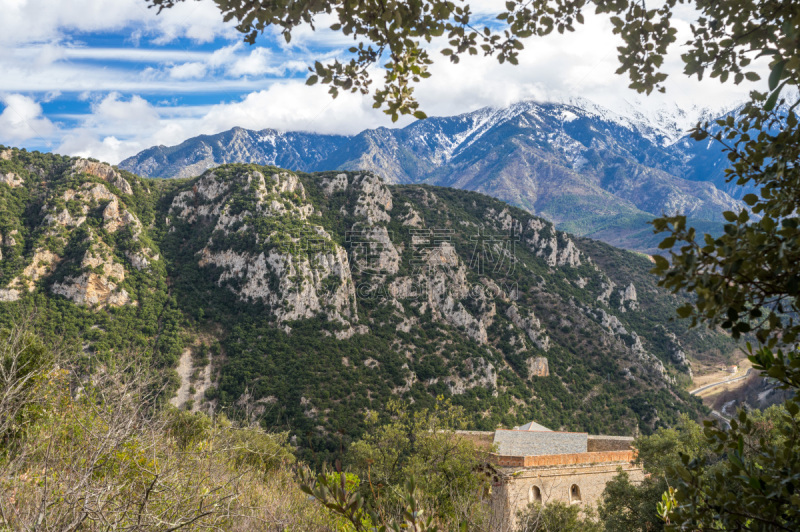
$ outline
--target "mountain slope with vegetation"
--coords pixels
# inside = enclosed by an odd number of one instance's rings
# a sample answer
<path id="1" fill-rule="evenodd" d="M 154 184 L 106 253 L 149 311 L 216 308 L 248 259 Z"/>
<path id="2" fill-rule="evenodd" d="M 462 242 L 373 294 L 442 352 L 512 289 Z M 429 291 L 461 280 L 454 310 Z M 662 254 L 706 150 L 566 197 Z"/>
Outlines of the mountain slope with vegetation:
<path id="1" fill-rule="evenodd" d="M 145 179 L 94 161 L 0 148 L 0 230 L 3 236 L 0 317 L 6 325 L 32 311 L 42 337 L 99 360 L 137 359 L 162 370 L 165 399 L 181 386 L 183 407 L 223 410 L 232 417 L 291 432 L 299 444 L 319 452 L 336 447 L 332 434 L 354 439 L 365 427 L 367 410 L 382 411 L 390 398 L 401 397 L 417 408 L 432 407 L 438 394 L 465 408 L 473 428 L 510 427 L 533 419 L 554 429 L 628 434 L 674 423 L 681 412 L 699 413 L 704 407 L 685 391 L 692 358 L 724 358 L 734 347 L 726 336 L 670 320 L 683 300 L 656 287 L 649 258 L 587 239 L 572 237 L 527 212 L 478 193 L 424 185 L 388 185 L 374 174 L 363 172 L 294 173 L 274 167 L 237 164 L 221 166 L 192 179 Z"/>
<path id="2" fill-rule="evenodd" d="M 194 137 L 175 147 L 154 146 L 122 162 L 120 167 L 149 177 L 193 177 L 216 165 L 235 162 L 276 165 L 298 171 L 345 170 L 374 172 L 392 183 L 426 183 L 482 192 L 523 208 L 556 224 L 557 228 L 627 248 L 654 253 L 658 249 L 647 222 L 657 216 L 679 212 L 714 232 L 721 232 L 722 212 L 742 206 L 721 176 L 729 161 L 720 150 L 685 137 L 676 139 L 675 127 L 665 128 L 642 117 L 626 118 L 581 99 L 568 104 L 521 102 L 504 109 L 488 108 L 453 117 L 432 117 L 399 129 L 378 128 L 347 137 L 297 132 L 253 131 L 236 128 L 218 135 Z"/>

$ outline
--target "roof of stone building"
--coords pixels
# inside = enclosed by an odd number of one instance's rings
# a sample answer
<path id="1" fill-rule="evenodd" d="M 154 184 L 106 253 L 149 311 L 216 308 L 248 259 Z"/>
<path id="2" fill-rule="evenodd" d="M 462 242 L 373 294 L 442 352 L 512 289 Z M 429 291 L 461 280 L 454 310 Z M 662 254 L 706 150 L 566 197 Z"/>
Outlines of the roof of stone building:
<path id="1" fill-rule="evenodd" d="M 587 453 L 588 437 L 587 433 L 571 433 L 545 430 L 540 431 L 534 430 L 499 430 L 495 432 L 493 443 L 497 446 L 497 454 L 507 456 L 531 456 L 557 454 Z"/>
<path id="2" fill-rule="evenodd" d="M 519 427 L 515 427 L 514 431 L 515 430 L 528 431 L 546 431 L 551 432 L 551 429 L 550 429 L 532 421 L 528 423 Z"/>

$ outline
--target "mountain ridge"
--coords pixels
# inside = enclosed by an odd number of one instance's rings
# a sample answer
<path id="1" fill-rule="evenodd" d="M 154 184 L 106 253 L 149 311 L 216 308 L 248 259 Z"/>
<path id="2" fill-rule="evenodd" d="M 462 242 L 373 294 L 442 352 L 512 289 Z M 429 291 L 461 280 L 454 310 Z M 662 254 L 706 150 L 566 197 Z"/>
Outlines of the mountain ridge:
<path id="1" fill-rule="evenodd" d="M 610 243 L 649 253 L 659 252 L 645 222 L 662 214 L 680 212 L 713 231 L 720 231 L 724 221 L 722 211 L 739 209 L 741 202 L 727 193 L 739 192 L 724 183 L 725 157 L 711 145 L 703 147 L 685 137 L 675 139 L 678 120 L 663 120 L 663 128 L 645 116 L 622 116 L 582 99 L 565 104 L 524 101 L 502 109 L 486 108 L 453 117 L 432 117 L 399 129 L 379 128 L 348 136 L 325 135 L 297 132 L 284 133 L 274 130 L 251 131 L 237 128 L 212 136 L 201 136 L 170 148 L 156 146 L 120 163 L 121 168 L 153 177 L 190 177 L 221 163 L 238 162 L 272 164 L 300 171 L 350 170 L 376 172 L 392 183 L 428 183 L 484 192 L 553 221 L 560 228 L 579 235 L 595 235 Z"/>

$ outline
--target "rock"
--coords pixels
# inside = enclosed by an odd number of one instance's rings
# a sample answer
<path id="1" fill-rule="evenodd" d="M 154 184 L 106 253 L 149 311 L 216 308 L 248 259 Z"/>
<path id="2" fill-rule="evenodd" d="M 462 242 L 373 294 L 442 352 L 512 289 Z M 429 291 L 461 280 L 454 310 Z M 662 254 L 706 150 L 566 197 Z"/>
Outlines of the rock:
<path id="1" fill-rule="evenodd" d="M 401 222 L 403 226 L 417 227 L 418 228 L 423 227 L 424 221 L 416 210 L 414 210 L 410 203 L 406 203 L 405 206 L 410 210 L 405 216 L 401 218 Z"/>
<path id="2" fill-rule="evenodd" d="M 541 326 L 540 322 L 532 313 L 526 318 L 521 316 L 516 304 L 512 303 L 506 310 L 506 315 L 512 322 L 516 326 L 526 332 L 526 333 L 535 346 L 546 352 L 549 348 L 550 340 L 545 331 Z"/>
<path id="3" fill-rule="evenodd" d="M 348 186 L 348 181 L 347 174 L 339 173 L 336 176 L 322 180 L 322 188 L 326 195 L 330 196 L 339 191 L 345 191 Z"/>
<path id="4" fill-rule="evenodd" d="M 548 359 L 544 357 L 534 357 L 536 358 L 531 358 L 526 361 L 529 377 L 546 377 L 550 375 L 549 370 L 549 366 Z"/>
<path id="5" fill-rule="evenodd" d="M 576 267 L 581 265 L 580 252 L 572 240 L 562 233 L 557 233 L 551 224 L 547 223 L 540 219 L 530 219 L 523 240 L 536 255 L 543 258 L 550 267 L 560 266 Z"/>
<path id="6" fill-rule="evenodd" d="M 388 212 L 392 210 L 392 196 L 389 189 L 380 177 L 373 174 L 363 174 L 354 178 L 354 186 L 358 187 L 360 191 L 354 210 L 354 215 L 364 217 L 368 224 L 372 225 L 381 222 L 389 222 L 391 218 Z"/>
<path id="7" fill-rule="evenodd" d="M 1 151 L 0 152 L 0 160 L 11 160 L 13 156 L 13 151 L 10 149 L 6 149 Z"/>
<path id="8" fill-rule="evenodd" d="M 6 288 L 0 290 L 0 301 L 5 302 L 11 302 L 18 301 L 21 296 L 19 290 L 11 288 L 12 289 Z"/>
<path id="9" fill-rule="evenodd" d="M 115 170 L 108 164 L 90 161 L 86 159 L 78 159 L 73 164 L 73 170 L 79 173 L 81 172 L 96 176 L 115 186 L 124 194 L 133 194 L 132 186 L 122 177 L 120 173 Z"/>
<path id="10" fill-rule="evenodd" d="M 26 278 L 25 285 L 28 291 L 33 291 L 36 281 L 52 272 L 61 259 L 56 255 L 50 251 L 45 249 L 37 249 L 34 254 L 30 264 L 23 270 L 23 274 Z"/>
<path id="11" fill-rule="evenodd" d="M 65 278 L 63 282 L 53 284 L 51 291 L 56 294 L 64 296 L 79 305 L 100 308 L 112 306 L 120 306 L 130 303 L 129 294 L 123 289 L 118 289 L 118 284 L 125 279 L 125 271 L 123 266 L 113 261 L 111 249 L 90 234 L 91 245 L 82 258 L 81 267 L 84 271 L 80 275 Z"/>
<path id="12" fill-rule="evenodd" d="M 0 172 L 0 183 L 4 183 L 13 188 L 18 187 L 24 184 L 24 182 L 22 178 L 13 172 L 5 173 Z"/>
<path id="13" fill-rule="evenodd" d="M 620 310 L 624 312 L 624 311 L 629 310 L 635 310 L 639 307 L 638 303 L 636 290 L 634 284 L 631 282 L 624 290 L 620 290 Z"/>
<path id="14" fill-rule="evenodd" d="M 604 304 L 609 307 L 610 303 L 610 297 L 616 285 L 614 282 L 607 278 L 602 282 L 600 295 L 597 297 L 597 301 Z"/>

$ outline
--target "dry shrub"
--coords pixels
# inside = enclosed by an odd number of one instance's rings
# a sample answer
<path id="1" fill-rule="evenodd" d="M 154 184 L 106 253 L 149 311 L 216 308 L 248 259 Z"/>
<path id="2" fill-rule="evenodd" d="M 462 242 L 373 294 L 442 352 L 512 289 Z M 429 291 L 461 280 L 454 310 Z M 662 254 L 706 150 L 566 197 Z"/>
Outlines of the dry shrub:
<path id="1" fill-rule="evenodd" d="M 23 329 L 5 332 L 0 350 L 0 530 L 174 530 L 205 529 L 228 530 L 336 530 L 335 523 L 326 511 L 299 490 L 293 471 L 294 458 L 283 434 L 271 434 L 257 428 L 237 428 L 224 418 L 156 407 L 153 375 L 135 366 L 97 369 L 89 377 L 74 370 L 63 358 L 55 357 Z"/>

